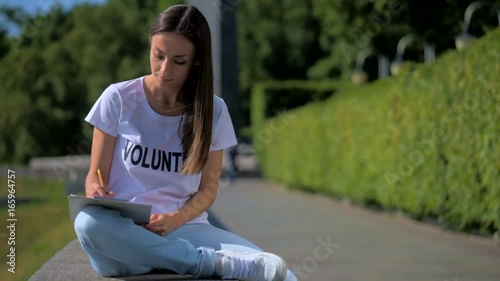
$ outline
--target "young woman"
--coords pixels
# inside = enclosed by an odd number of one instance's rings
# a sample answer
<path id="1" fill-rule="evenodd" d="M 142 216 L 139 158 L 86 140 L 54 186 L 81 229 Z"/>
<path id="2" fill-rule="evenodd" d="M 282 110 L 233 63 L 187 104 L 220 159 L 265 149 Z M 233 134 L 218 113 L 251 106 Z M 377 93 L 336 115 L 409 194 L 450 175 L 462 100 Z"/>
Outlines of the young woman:
<path id="1" fill-rule="evenodd" d="M 296 280 L 295 276 L 287 270 L 285 262 L 279 256 L 264 252 L 254 244 L 232 233 L 216 228 L 208 223 L 206 210 L 212 205 L 216 197 L 221 168 L 223 149 L 236 145 L 234 130 L 224 100 L 213 95 L 213 85 L 210 31 L 206 20 L 196 8 L 184 5 L 175 5 L 162 12 L 153 22 L 149 31 L 151 74 L 127 81 L 112 84 L 104 91 L 91 110 L 86 119 L 94 128 L 90 170 L 86 180 L 86 196 L 114 197 L 153 206 L 149 224 L 140 226 L 123 217 L 116 211 L 95 206 L 87 207 L 79 213 L 75 221 L 75 230 L 82 247 L 89 257 L 92 267 L 102 276 L 124 276 L 144 274 L 156 269 L 167 269 L 183 274 L 190 274 L 197 278 L 214 276 L 244 280 Z M 102 171 L 103 185 L 96 172 Z"/>

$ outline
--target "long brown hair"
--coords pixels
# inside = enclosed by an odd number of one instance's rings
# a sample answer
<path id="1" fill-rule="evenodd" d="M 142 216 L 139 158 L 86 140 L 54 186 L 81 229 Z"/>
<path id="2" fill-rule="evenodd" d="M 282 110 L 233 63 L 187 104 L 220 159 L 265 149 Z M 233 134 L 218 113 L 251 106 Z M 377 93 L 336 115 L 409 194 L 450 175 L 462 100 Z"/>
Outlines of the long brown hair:
<path id="1" fill-rule="evenodd" d="M 195 62 L 191 68 L 187 79 L 183 85 L 180 98 L 182 103 L 186 106 L 184 114 L 184 122 L 182 135 L 183 157 L 183 162 L 182 173 L 188 174 L 192 174 L 201 172 L 207 161 L 211 143 L 213 112 L 213 77 L 211 47 L 211 37 L 208 23 L 202 13 L 196 7 L 185 5 L 175 5 L 170 7 L 158 15 L 152 23 L 148 33 L 150 41 L 152 36 L 158 32 L 174 32 L 186 36 L 193 44 L 195 48 Z"/>

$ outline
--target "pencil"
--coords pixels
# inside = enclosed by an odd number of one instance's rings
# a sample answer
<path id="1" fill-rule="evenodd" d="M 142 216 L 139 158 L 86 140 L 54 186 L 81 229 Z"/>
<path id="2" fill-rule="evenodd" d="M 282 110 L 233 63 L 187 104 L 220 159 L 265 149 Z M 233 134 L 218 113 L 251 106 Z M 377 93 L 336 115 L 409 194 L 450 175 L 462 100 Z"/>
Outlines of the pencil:
<path id="1" fill-rule="evenodd" d="M 105 190 L 104 182 L 102 177 L 102 173 L 101 173 L 100 169 L 97 169 L 97 172 L 99 180 L 101 187 L 103 187 Z"/>

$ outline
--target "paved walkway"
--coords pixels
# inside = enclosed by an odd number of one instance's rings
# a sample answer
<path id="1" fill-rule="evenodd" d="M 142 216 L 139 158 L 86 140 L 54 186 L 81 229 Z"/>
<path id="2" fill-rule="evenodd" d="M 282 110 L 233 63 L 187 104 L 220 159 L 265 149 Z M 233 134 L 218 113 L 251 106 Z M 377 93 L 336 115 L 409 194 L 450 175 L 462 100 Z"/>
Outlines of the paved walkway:
<path id="1" fill-rule="evenodd" d="M 416 222 L 400 216 L 385 214 L 350 206 L 324 197 L 305 193 L 288 191 L 281 186 L 258 179 L 238 179 L 236 183 L 221 188 L 218 198 L 212 210 L 231 230 L 247 238 L 266 250 L 282 255 L 301 280 L 322 281 L 378 281 L 424 281 L 500 281 L 500 247 L 491 241 L 467 235 L 448 232 L 434 226 Z"/>

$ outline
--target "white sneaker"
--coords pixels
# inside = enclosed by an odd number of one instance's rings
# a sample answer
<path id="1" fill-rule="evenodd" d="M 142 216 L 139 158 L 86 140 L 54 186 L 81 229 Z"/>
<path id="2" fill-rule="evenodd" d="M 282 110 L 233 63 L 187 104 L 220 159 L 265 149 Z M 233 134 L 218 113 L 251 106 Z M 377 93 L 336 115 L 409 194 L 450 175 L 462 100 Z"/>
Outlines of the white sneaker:
<path id="1" fill-rule="evenodd" d="M 281 281 L 285 280 L 287 273 L 287 269 L 286 262 L 279 256 L 270 253 L 250 252 L 239 252 L 231 250 L 220 250 L 215 253 L 215 270 L 217 275 L 223 279 L 237 279 L 243 281 Z"/>

